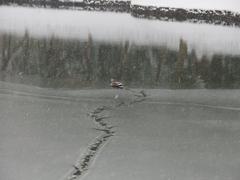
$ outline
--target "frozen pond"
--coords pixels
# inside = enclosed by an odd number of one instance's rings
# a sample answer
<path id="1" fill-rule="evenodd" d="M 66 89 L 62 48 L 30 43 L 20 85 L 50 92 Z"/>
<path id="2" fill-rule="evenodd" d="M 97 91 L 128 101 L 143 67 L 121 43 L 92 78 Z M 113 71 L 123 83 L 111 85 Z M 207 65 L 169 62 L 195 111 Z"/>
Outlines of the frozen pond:
<path id="1" fill-rule="evenodd" d="M 79 157 L 85 152 L 87 147 L 92 140 L 101 133 L 94 129 L 94 122 L 87 115 L 93 109 L 103 104 L 108 105 L 113 96 L 106 96 L 106 93 L 102 92 L 102 96 L 98 96 L 99 92 L 94 91 L 90 92 L 86 91 L 59 91 L 6 83 L 0 82 L 0 147 L 0 179 L 23 180 L 28 180 L 32 179 L 39 180 L 54 180 L 64 179 L 66 175 L 73 167 Z"/>
<path id="2" fill-rule="evenodd" d="M 82 100 L 82 102 L 77 102 L 65 97 L 65 100 L 60 94 L 58 97 L 54 96 L 50 92 L 39 89 L 34 93 L 28 93 L 28 95 L 18 95 L 20 88 L 18 86 L 14 86 L 14 90 L 3 88 L 4 85 L 1 82 L 0 89 L 0 121 L 1 125 L 0 130 L 0 162 L 0 179 L 23 180 L 28 180 L 32 179 L 39 180 L 45 179 L 46 180 L 57 180 L 63 178 L 66 173 L 71 169 L 77 159 L 85 150 L 89 142 L 99 134 L 91 128 L 94 123 L 87 118 L 86 114 L 89 109 L 93 108 L 98 104 L 95 102 L 86 102 L 86 100 Z M 32 91 L 36 88 L 27 88 L 28 90 Z M 43 92 L 45 93 L 41 96 L 38 96 Z"/>
<path id="3" fill-rule="evenodd" d="M 88 173 L 83 175 L 83 179 L 92 180 L 98 179 L 102 180 L 119 179 L 138 179 L 142 180 L 150 178 L 159 179 L 187 180 L 196 179 L 237 180 L 240 174 L 238 170 L 240 166 L 239 156 L 240 144 L 240 124 L 239 120 L 240 114 L 239 90 L 147 90 L 148 98 L 143 102 L 136 104 L 128 104 L 134 97 L 132 93 L 126 90 L 84 90 L 68 91 L 38 88 L 29 86 L 18 85 L 1 82 L 0 97 L 0 124 L 0 138 L 1 146 L 0 157 L 1 161 L 0 168 L 0 179 L 25 180 L 37 179 L 54 180 L 62 180 L 73 166 L 78 158 L 85 152 L 88 146 L 101 132 L 96 131 L 94 123 L 86 114 L 98 106 L 113 104 L 113 97 L 119 93 L 119 101 L 124 101 L 126 106 L 110 110 L 110 117 L 107 121 L 111 123 L 115 128 L 116 133 L 97 155 L 97 157 L 89 168 Z"/>
<path id="4" fill-rule="evenodd" d="M 236 111 L 187 105 L 182 102 L 180 106 L 175 99 L 167 98 L 171 103 L 163 103 L 161 99 L 142 103 L 132 107 L 125 108 L 115 114 L 116 117 L 115 122 L 117 124 L 119 132 L 112 140 L 101 154 L 91 172 L 83 180 L 96 180 L 100 179 L 109 180 L 114 179 L 118 180 L 125 179 L 137 180 L 154 179 L 164 180 L 168 179 L 175 180 L 204 180 L 208 179 L 223 180 L 237 180 L 240 176 L 238 169 L 240 166 L 239 152 L 240 148 L 239 137 L 240 124 L 239 120 L 240 114 L 240 109 Z M 195 94 L 193 98 L 198 96 L 193 92 L 187 91 L 191 95 Z M 176 91 L 171 94 L 182 94 Z M 209 100 L 202 98 L 206 102 Z M 169 93 L 162 93 L 166 95 Z"/>
<path id="5" fill-rule="evenodd" d="M 135 18 L 126 13 L 96 12 L 0 6 L 0 151 L 0 180 L 71 180 L 75 179 L 96 180 L 120 179 L 133 180 L 144 180 L 148 179 L 171 180 L 238 180 L 240 176 L 240 121 L 240 28 L 188 23 L 168 22 Z M 122 81 L 127 88 L 122 90 L 108 89 L 111 77 Z"/>

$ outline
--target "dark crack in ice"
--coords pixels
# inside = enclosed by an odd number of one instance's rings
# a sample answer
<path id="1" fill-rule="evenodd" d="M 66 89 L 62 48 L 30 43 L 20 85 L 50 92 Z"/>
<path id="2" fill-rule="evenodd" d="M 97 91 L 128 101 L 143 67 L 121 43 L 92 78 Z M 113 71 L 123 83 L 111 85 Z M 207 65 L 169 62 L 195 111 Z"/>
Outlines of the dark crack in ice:
<path id="1" fill-rule="evenodd" d="M 73 180 L 78 179 L 89 170 L 89 168 L 96 157 L 100 150 L 110 139 L 112 137 L 116 134 L 116 131 L 114 127 L 109 120 L 107 123 L 106 119 L 111 119 L 111 117 L 109 116 L 104 115 L 103 111 L 110 111 L 110 110 L 119 108 L 122 106 L 126 106 L 130 105 L 144 101 L 147 96 L 147 95 L 144 90 L 138 91 L 133 90 L 129 89 L 125 89 L 125 91 L 131 92 L 134 97 L 134 99 L 129 102 L 122 101 L 115 104 L 116 105 L 108 106 L 100 106 L 95 109 L 87 114 L 95 123 L 97 125 L 94 129 L 94 130 L 102 132 L 102 134 L 94 139 L 92 143 L 88 146 L 86 151 L 82 156 L 72 168 L 69 174 L 67 175 L 66 180 Z"/>

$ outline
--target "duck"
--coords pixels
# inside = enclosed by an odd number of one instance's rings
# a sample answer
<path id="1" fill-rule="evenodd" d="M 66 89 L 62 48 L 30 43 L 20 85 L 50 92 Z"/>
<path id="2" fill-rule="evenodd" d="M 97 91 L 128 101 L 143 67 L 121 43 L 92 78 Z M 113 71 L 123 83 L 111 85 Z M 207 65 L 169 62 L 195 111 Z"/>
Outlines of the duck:
<path id="1" fill-rule="evenodd" d="M 113 79 L 111 79 L 111 81 L 110 85 L 112 88 L 123 89 L 124 88 L 123 83 L 120 82 Z"/>

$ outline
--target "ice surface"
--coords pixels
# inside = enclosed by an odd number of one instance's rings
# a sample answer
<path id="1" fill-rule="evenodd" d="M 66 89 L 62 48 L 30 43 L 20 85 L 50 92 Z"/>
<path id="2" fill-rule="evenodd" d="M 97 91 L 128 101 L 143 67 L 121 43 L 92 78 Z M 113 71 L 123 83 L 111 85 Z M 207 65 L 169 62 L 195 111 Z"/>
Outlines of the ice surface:
<path id="1" fill-rule="evenodd" d="M 163 103 L 162 100 L 166 101 L 163 96 L 160 98 L 161 90 L 153 90 L 147 93 L 150 95 L 155 91 L 154 95 L 155 103 L 153 104 L 151 100 L 115 111 L 113 120 L 117 127 L 117 133 L 107 145 L 104 150 L 100 153 L 98 158 L 94 165 L 90 170 L 88 175 L 83 180 L 120 180 L 124 179 L 131 180 L 144 180 L 148 179 L 169 180 L 206 180 L 210 179 L 219 180 L 235 180 L 239 179 L 240 156 L 240 109 L 236 110 L 222 109 L 199 106 L 192 106 L 182 100 L 177 99 L 176 96 L 183 93 L 177 90 L 170 92 L 163 92 L 163 94 L 168 95 L 167 99 L 171 104 Z M 225 91 L 216 94 L 210 91 L 208 92 L 209 100 L 206 96 L 200 97 L 205 100 L 205 105 L 211 105 L 213 100 L 219 100 L 223 98 L 219 95 L 230 94 L 232 93 Z M 184 92 L 192 95 L 187 99 L 193 103 L 199 103 L 200 96 L 198 91 L 187 90 Z M 218 104 L 224 106 L 224 100 Z"/>
<path id="2" fill-rule="evenodd" d="M 239 54 L 240 44 L 240 28 L 218 26 L 203 24 L 197 24 L 173 22 L 164 22 L 157 20 L 151 20 L 134 18 L 130 14 L 124 13 L 100 12 L 75 11 L 65 10 L 59 10 L 35 8 L 12 7 L 0 6 L 0 20 L 1 24 L 0 28 L 0 32 L 6 33 L 15 33 L 23 36 L 27 29 L 31 36 L 44 37 L 49 37 L 53 35 L 63 38 L 70 38 L 87 40 L 89 32 L 95 41 L 118 42 L 128 41 L 132 43 L 143 45 L 149 45 L 166 46 L 173 49 L 178 49 L 180 37 L 181 38 L 188 42 L 189 51 L 194 48 L 198 54 L 210 54 L 214 53 L 233 54 Z"/>
<path id="3" fill-rule="evenodd" d="M 19 85 L 13 85 L 5 83 L 0 83 L 0 163 L 0 179 L 3 180 L 54 180 L 62 179 L 65 175 L 73 166 L 80 155 L 85 152 L 87 145 L 100 133 L 93 129 L 94 125 L 92 120 L 86 114 L 92 109 L 101 104 L 101 101 L 91 101 L 70 97 L 54 90 L 45 90 L 40 88 L 30 87 Z"/>
<path id="4" fill-rule="evenodd" d="M 55 180 L 62 179 L 91 142 L 99 135 L 91 119 L 86 116 L 87 112 L 101 105 L 111 105 L 115 103 L 114 96 L 118 95 L 117 101 L 126 103 L 118 108 L 109 110 L 110 117 L 107 121 L 115 127 L 115 134 L 101 151 L 97 153 L 97 157 L 91 165 L 87 173 L 81 178 L 87 180 L 105 180 L 120 179 L 138 180 L 155 179 L 164 180 L 168 179 L 175 180 L 204 180 L 208 179 L 221 180 L 239 180 L 240 154 L 240 105 L 239 90 L 146 90 L 147 99 L 141 103 L 130 104 L 134 97 L 131 91 L 123 90 L 63 90 L 45 89 L 36 87 L 0 82 L 0 162 L 0 179 L 23 180 Z"/>

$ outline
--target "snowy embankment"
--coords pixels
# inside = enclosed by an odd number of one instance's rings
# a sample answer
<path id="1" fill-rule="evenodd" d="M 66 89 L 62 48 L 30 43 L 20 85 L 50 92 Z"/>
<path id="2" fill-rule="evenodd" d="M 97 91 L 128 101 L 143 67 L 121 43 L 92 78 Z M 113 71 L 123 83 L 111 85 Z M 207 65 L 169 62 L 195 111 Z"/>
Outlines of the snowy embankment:
<path id="1" fill-rule="evenodd" d="M 0 20 L 1 24 L 0 28 L 0 32 L 5 33 L 11 33 L 23 36 L 27 30 L 31 36 L 39 38 L 49 38 L 53 36 L 66 39 L 70 39 L 87 40 L 89 33 L 95 42 L 120 43 L 128 41 L 132 44 L 152 46 L 166 46 L 174 50 L 178 50 L 179 46 L 179 39 L 184 39 L 188 44 L 189 52 L 194 48 L 199 55 L 205 54 L 209 55 L 216 53 L 224 54 L 239 55 L 240 41 L 240 28 L 217 26 L 205 24 L 200 25 L 198 24 L 174 22 L 152 21 L 135 18 L 126 13 L 102 12 L 73 11 L 65 10 L 48 9 L 40 8 L 14 7 L 2 6 L 0 8 Z"/>
<path id="2" fill-rule="evenodd" d="M 134 0 L 130 1 L 126 0 L 74 0 L 67 1 L 65 0 L 53 1 L 30 1 L 24 0 L 18 1 L 14 0 L 9 0 L 1 4 L 17 4 L 27 6 L 47 7 L 58 8 L 75 9 L 82 10 L 105 11 L 126 12 L 130 13 L 135 17 L 155 19 L 158 19 L 166 21 L 186 21 L 194 23 L 207 23 L 220 25 L 233 26 L 240 26 L 240 3 L 236 0 L 230 0 L 232 1 L 223 0 L 219 1 L 215 0 L 210 2 L 206 0 L 201 1 L 197 2 L 190 0 L 176 1 L 178 0 L 165 0 L 161 1 L 155 0 Z"/>
<path id="3" fill-rule="evenodd" d="M 40 179 L 50 180 L 67 178 L 73 179 L 83 175 L 84 180 L 136 179 L 140 180 L 151 179 L 165 180 L 165 179 L 188 180 L 216 179 L 218 180 L 235 179 L 239 178 L 240 133 L 240 124 L 239 120 L 240 110 L 239 90 L 146 90 L 147 96 L 145 101 L 134 101 L 139 95 L 139 90 L 74 90 L 76 91 L 47 89 L 1 82 L 0 87 L 0 120 L 1 124 L 0 131 L 1 150 L 0 155 L 0 173 L 2 179 L 22 180 Z M 119 97 L 114 100 L 116 93 Z M 108 136 L 113 136 L 109 140 Z M 108 109 L 105 107 L 113 107 Z"/>

